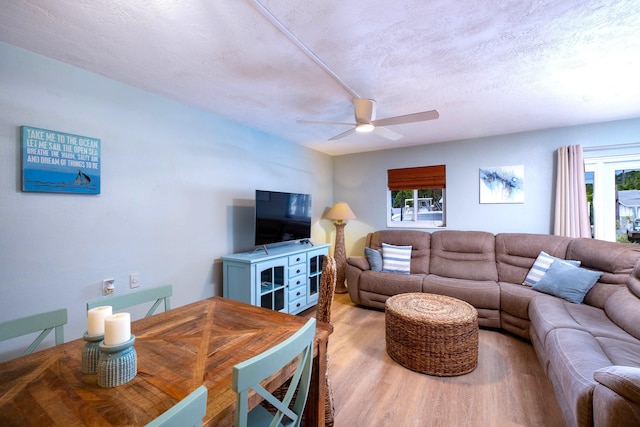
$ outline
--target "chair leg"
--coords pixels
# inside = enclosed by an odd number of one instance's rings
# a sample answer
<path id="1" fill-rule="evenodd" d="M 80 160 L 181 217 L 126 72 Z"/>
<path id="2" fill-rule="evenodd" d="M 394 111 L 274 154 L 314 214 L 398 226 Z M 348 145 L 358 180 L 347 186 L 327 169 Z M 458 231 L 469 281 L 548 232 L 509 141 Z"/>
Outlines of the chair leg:
<path id="1" fill-rule="evenodd" d="M 325 426 L 330 427 L 334 426 L 334 416 L 335 410 L 333 394 L 328 374 L 326 377 L 326 382 L 325 387 L 326 391 L 325 406 Z"/>

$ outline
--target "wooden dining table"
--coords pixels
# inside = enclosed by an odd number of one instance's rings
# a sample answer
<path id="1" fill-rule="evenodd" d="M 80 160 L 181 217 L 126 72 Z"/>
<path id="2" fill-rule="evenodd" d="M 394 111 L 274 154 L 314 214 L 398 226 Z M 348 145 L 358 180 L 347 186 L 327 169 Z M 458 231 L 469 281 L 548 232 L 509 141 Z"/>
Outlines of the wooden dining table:
<path id="1" fill-rule="evenodd" d="M 232 366 L 260 353 L 289 337 L 306 322 L 306 318 L 278 312 L 219 297 L 212 297 L 132 322 L 131 329 L 135 337 L 134 347 L 137 354 L 137 375 L 130 381 L 117 387 L 103 388 L 98 385 L 97 374 L 82 374 L 82 352 L 85 341 L 81 338 L 0 364 L 0 426 L 118 426 L 143 425 L 151 421 L 203 384 L 208 388 L 207 410 L 203 426 L 232 426 L 237 397 L 231 388 Z M 327 341 L 332 331 L 332 325 L 317 322 L 311 388 L 305 411 L 305 426 L 324 426 L 324 409 Z M 292 376 L 294 366 L 289 366 L 267 380 L 267 388 L 273 390 Z M 250 400 L 251 407 L 260 403 L 259 395 L 254 395 Z"/>

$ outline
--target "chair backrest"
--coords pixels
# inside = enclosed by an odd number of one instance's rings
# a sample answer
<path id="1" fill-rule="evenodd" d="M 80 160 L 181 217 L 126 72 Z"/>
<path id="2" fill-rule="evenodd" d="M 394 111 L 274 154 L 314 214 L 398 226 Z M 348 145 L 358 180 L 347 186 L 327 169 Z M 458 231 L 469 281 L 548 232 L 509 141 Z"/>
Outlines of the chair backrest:
<path id="1" fill-rule="evenodd" d="M 144 427 L 181 427 L 202 426 L 202 420 L 206 414 L 207 400 L 207 388 L 204 386 L 200 386 L 186 397 Z"/>
<path id="2" fill-rule="evenodd" d="M 307 323 L 288 339 L 256 356 L 233 367 L 232 388 L 238 395 L 234 423 L 234 427 L 242 427 L 254 425 L 255 420 L 267 421 L 265 425 L 277 426 L 285 419 L 292 421 L 286 425 L 299 426 L 308 395 L 313 361 L 313 348 L 316 320 L 311 317 Z M 260 383 L 278 371 L 298 357 L 298 363 L 288 389 L 283 399 L 279 399 L 265 389 Z M 275 414 L 271 414 L 263 406 L 257 406 L 249 413 L 248 409 L 249 389 L 252 389 L 276 409 Z"/>
<path id="3" fill-rule="evenodd" d="M 170 309 L 170 298 L 172 295 L 172 285 L 165 285 L 163 286 L 140 290 L 132 293 L 117 295 L 113 295 L 97 299 L 87 302 L 87 310 L 100 306 L 108 305 L 112 307 L 114 311 L 119 310 L 147 302 L 156 300 L 145 316 L 146 317 L 152 316 L 162 301 L 164 304 L 164 310 L 167 311 Z"/>
<path id="4" fill-rule="evenodd" d="M 331 322 L 331 307 L 334 296 L 336 284 L 336 278 L 337 272 L 336 267 L 335 258 L 331 256 L 325 255 L 323 263 L 319 294 L 316 315 L 316 319 L 319 321 L 329 323 Z"/>
<path id="5" fill-rule="evenodd" d="M 67 309 L 59 309 L 52 311 L 33 315 L 0 323 L 0 341 L 4 341 L 9 339 L 39 331 L 42 331 L 39 335 L 25 351 L 23 354 L 31 354 L 36 348 L 53 329 L 55 329 L 55 341 L 56 345 L 64 343 L 64 337 L 63 326 L 68 322 Z"/>

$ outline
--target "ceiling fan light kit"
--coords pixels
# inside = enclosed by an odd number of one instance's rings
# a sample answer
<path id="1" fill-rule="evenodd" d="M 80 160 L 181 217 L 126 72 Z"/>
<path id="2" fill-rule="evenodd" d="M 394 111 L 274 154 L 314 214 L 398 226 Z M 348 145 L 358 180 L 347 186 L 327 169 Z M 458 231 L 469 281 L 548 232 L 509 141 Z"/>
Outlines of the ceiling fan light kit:
<path id="1" fill-rule="evenodd" d="M 355 129 L 357 132 L 364 133 L 372 132 L 375 128 L 375 126 L 369 123 L 360 123 L 358 124 L 357 124 Z"/>

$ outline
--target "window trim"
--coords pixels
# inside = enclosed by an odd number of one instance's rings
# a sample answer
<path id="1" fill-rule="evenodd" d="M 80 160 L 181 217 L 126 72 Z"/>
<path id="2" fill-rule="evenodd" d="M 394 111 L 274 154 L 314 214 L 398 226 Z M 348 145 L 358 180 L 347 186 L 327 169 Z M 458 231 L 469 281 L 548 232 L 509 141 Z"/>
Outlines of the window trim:
<path id="1" fill-rule="evenodd" d="M 390 169 L 387 172 L 386 209 L 387 228 L 429 229 L 440 230 L 446 228 L 446 165 L 441 165 L 414 167 L 395 169 Z M 395 221 L 392 220 L 392 214 L 393 204 L 391 196 L 393 191 L 412 190 L 414 194 L 413 199 L 417 200 L 417 192 L 421 189 L 437 189 L 442 191 L 442 225 L 436 225 L 433 220 Z M 408 188 L 405 186 L 411 186 L 416 188 Z"/>
<path id="2" fill-rule="evenodd" d="M 594 238 L 609 241 L 615 242 L 617 237 L 616 232 L 615 187 L 615 171 L 623 169 L 638 169 L 640 162 L 640 154 L 618 154 L 589 156 L 588 152 L 584 152 L 583 157 L 585 172 L 593 172 L 594 176 L 593 181 L 593 204 Z"/>

